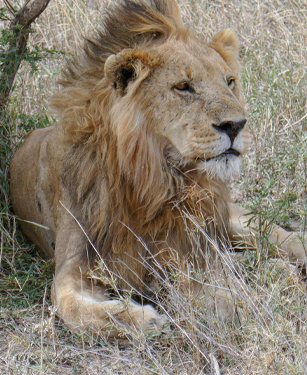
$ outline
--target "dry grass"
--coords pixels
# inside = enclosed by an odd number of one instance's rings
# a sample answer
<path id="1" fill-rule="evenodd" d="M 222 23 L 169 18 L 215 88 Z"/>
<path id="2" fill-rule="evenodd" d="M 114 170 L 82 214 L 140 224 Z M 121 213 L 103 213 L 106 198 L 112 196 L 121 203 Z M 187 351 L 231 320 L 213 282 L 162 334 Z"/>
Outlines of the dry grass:
<path id="1" fill-rule="evenodd" d="M 55 317 L 50 305 L 49 288 L 52 278 L 52 264 L 43 261 L 30 245 L 26 243 L 16 228 L 14 220 L 8 212 L 8 200 L 4 195 L 0 215 L 0 374 L 179 374 L 183 375 L 212 374 L 307 374 L 307 299 L 306 288 L 295 268 L 284 261 L 269 258 L 264 228 L 260 224 L 261 240 L 254 239 L 257 250 L 236 256 L 220 255 L 221 265 L 236 287 L 239 310 L 232 324 L 223 323 L 213 306 L 208 306 L 200 297 L 189 293 L 189 285 L 194 277 L 213 290 L 218 281 L 215 274 L 201 275 L 193 273 L 187 275 L 177 270 L 172 281 L 166 279 L 165 286 L 169 292 L 167 300 L 161 302 L 160 310 L 169 314 L 172 321 L 172 332 L 147 338 L 139 332 L 130 332 L 130 347 L 122 349 L 119 343 L 111 343 L 89 336 L 72 335 Z M 191 0 L 187 2 L 180 1 L 185 21 L 208 39 L 218 30 L 228 27 L 236 29 L 242 43 L 242 79 L 250 117 L 250 124 L 254 142 L 246 161 L 242 179 L 233 183 L 233 196 L 261 218 L 305 231 L 307 212 L 307 145 L 306 90 L 307 1 L 303 0 L 224 1 Z M 105 5 L 112 1 L 53 0 L 38 22 L 32 38 L 33 44 L 72 54 L 80 41 L 80 34 L 91 29 L 98 24 Z M 54 87 L 63 59 L 63 55 L 56 55 L 51 59 L 40 62 L 38 74 L 31 75 L 29 67 L 24 65 L 18 77 L 10 106 L 11 120 L 0 132 L 6 144 L 0 154 L 4 166 L 24 135 L 24 125 L 17 113 L 46 116 L 46 98 Z M 27 121 L 27 130 L 43 122 Z M 4 167 L 4 176 L 8 177 L 8 169 Z"/>

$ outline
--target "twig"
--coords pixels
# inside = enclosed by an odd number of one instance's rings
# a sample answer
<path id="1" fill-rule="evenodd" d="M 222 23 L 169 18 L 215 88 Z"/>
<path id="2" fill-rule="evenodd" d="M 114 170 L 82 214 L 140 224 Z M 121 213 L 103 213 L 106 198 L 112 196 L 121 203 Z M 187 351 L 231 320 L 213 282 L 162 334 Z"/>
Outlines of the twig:
<path id="1" fill-rule="evenodd" d="M 4 0 L 5 5 L 6 5 L 9 10 L 11 14 L 15 15 L 16 11 L 14 7 L 12 5 L 9 0 Z"/>
<path id="2" fill-rule="evenodd" d="M 209 355 L 210 360 L 211 358 L 211 363 L 213 370 L 214 370 L 213 375 L 220 375 L 220 368 L 217 360 L 215 356 L 211 353 Z"/>

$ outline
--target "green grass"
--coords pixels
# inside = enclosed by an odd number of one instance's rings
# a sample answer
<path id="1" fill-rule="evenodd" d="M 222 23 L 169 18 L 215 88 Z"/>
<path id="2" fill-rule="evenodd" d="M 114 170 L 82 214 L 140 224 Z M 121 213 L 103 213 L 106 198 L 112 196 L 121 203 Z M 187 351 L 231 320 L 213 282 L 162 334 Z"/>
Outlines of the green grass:
<path id="1" fill-rule="evenodd" d="M 20 69 L 5 117 L 1 119 L 0 134 L 0 332 L 0 374 L 180 374 L 184 375 L 213 374 L 282 374 L 305 375 L 307 367 L 307 302 L 306 285 L 294 266 L 284 260 L 267 258 L 268 249 L 265 241 L 261 252 L 260 247 L 223 260 L 224 266 L 238 293 L 240 324 L 224 324 L 214 309 L 201 298 L 188 294 L 190 278 L 177 271 L 176 283 L 164 282 L 170 296 L 160 305 L 171 314 L 173 330 L 165 335 L 148 337 L 132 331 L 130 346 L 122 351 L 120 343 L 111 343 L 86 335 L 72 335 L 56 317 L 50 302 L 50 288 L 53 272 L 53 264 L 42 259 L 35 249 L 20 233 L 10 210 L 8 197 L 9 161 L 27 132 L 37 127 L 45 126 L 53 121 L 47 105 L 48 97 L 56 85 L 63 59 L 63 54 L 54 54 L 51 58 L 37 63 L 38 70 L 33 73 L 30 64 L 24 64 Z M 237 30 L 241 43 L 242 81 L 246 99 L 253 142 L 244 163 L 242 177 L 232 183 L 232 196 L 257 216 L 291 229 L 306 231 L 307 203 L 307 120 L 306 47 L 307 2 L 294 0 L 234 1 L 200 1 L 180 2 L 185 20 L 207 39 L 223 28 L 231 27 Z M 112 1 L 54 0 L 36 23 L 35 31 L 30 38 L 32 44 L 40 48 L 73 53 L 80 40 L 80 32 L 86 32 L 99 23 L 101 8 Z M 212 286 L 218 283 L 213 273 L 196 277 Z M 234 269 L 240 277 L 233 277 Z M 213 367 L 216 359 L 219 369 Z"/>
<path id="2" fill-rule="evenodd" d="M 0 290 L 1 308 L 10 310 L 31 308 L 34 304 L 41 304 L 43 299 L 42 288 L 47 288 L 49 297 L 49 295 L 52 277 L 54 269 L 52 262 L 41 259 L 34 248 L 28 246 L 25 248 L 20 248 L 15 252 L 10 248 L 4 247 L 2 252 L 1 273 L 1 283 Z"/>

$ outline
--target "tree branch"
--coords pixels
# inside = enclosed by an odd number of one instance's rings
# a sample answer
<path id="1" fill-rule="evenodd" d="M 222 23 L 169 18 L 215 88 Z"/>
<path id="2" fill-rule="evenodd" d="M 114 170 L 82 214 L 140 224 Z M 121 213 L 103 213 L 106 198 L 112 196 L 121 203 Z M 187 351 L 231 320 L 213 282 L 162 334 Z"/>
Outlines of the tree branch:
<path id="1" fill-rule="evenodd" d="M 16 13 L 15 18 L 11 21 L 9 29 L 14 33 L 7 49 L 4 53 L 4 61 L 1 66 L 0 85 L 0 115 L 4 108 L 12 88 L 15 77 L 21 63 L 25 56 L 28 39 L 31 25 L 37 17 L 39 17 L 49 4 L 50 0 L 35 0 L 31 1 L 27 0 L 22 8 Z M 11 4 L 6 0 L 6 4 L 11 12 Z"/>

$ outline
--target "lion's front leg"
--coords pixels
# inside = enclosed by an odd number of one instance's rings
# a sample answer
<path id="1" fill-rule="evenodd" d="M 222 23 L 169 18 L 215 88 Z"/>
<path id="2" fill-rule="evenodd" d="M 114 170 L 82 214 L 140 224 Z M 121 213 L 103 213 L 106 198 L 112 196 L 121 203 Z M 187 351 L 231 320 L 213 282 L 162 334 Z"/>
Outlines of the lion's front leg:
<path id="1" fill-rule="evenodd" d="M 107 291 L 106 286 L 100 285 L 94 285 L 92 279 L 88 278 L 88 265 L 81 252 L 85 246 L 86 240 L 84 235 L 78 226 L 66 215 L 67 222 L 63 223 L 56 239 L 55 259 L 56 263 L 56 272 L 52 287 L 52 302 L 56 309 L 57 314 L 72 331 L 81 331 L 90 330 L 97 334 L 105 334 L 110 337 L 116 337 L 128 327 L 147 332 L 154 331 L 161 328 L 166 324 L 166 320 L 165 316 L 159 314 L 152 306 L 148 305 L 143 306 L 133 302 L 122 299 L 111 299 Z"/>
<path id="2" fill-rule="evenodd" d="M 105 287 L 91 286 L 89 282 L 85 282 L 77 272 L 73 273 L 66 270 L 65 275 L 58 275 L 55 279 L 52 288 L 52 302 L 56 306 L 58 315 L 72 331 L 85 331 L 90 330 L 97 334 L 105 334 L 110 337 L 115 337 L 128 328 L 133 328 L 147 332 L 154 331 L 161 329 L 166 322 L 165 317 L 158 314 L 153 307 L 148 305 L 144 306 L 135 303 L 131 301 L 117 300 L 110 299 Z"/>
<path id="3" fill-rule="evenodd" d="M 289 256 L 290 260 L 294 261 L 301 265 L 307 265 L 307 237 L 306 232 L 303 236 L 298 232 L 288 232 L 282 228 L 276 225 L 275 224 L 269 238 L 270 242 L 277 246 Z M 231 228 L 230 235 L 234 241 L 248 239 L 251 233 L 251 229 L 247 225 L 250 219 L 252 219 L 251 215 L 247 214 L 246 210 L 234 204 L 230 204 L 231 222 Z"/>

